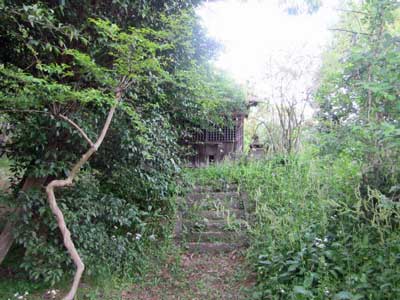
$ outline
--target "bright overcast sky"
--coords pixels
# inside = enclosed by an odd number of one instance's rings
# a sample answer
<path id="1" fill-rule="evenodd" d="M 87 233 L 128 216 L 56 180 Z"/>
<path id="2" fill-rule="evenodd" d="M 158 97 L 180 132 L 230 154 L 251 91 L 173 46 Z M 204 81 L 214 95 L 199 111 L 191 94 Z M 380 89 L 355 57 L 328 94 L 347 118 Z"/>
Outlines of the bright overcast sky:
<path id="1" fill-rule="evenodd" d="M 297 55 L 306 55 L 316 57 L 310 70 L 310 74 L 318 69 L 322 52 L 330 39 L 332 33 L 327 29 L 333 26 L 337 19 L 337 12 L 336 7 L 339 0 L 325 0 L 318 12 L 311 15 L 307 14 L 297 15 L 288 15 L 278 4 L 279 0 L 250 0 L 246 1 L 234 0 L 219 0 L 205 3 L 198 11 L 210 35 L 215 38 L 223 44 L 224 50 L 216 62 L 217 66 L 231 73 L 236 80 L 243 83 L 249 81 L 256 85 L 262 86 L 266 63 L 269 58 L 280 59 L 290 53 Z"/>

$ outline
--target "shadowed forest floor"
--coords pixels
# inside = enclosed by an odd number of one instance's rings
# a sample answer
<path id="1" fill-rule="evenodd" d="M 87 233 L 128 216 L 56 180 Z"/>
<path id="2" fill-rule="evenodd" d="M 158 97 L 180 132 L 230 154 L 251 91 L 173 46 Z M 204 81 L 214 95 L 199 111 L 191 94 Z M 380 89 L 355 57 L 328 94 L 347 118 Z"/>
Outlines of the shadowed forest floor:
<path id="1" fill-rule="evenodd" d="M 145 276 L 136 284 L 123 283 L 120 287 L 106 285 L 102 287 L 83 282 L 78 292 L 77 300 L 174 300 L 247 300 L 251 297 L 256 280 L 242 253 L 232 252 L 233 253 L 215 254 L 172 254 L 157 268 L 151 267 L 152 271 L 147 271 Z M 8 299 L 39 300 L 60 300 L 67 290 L 54 288 L 23 296 L 24 290 L 17 295 Z"/>

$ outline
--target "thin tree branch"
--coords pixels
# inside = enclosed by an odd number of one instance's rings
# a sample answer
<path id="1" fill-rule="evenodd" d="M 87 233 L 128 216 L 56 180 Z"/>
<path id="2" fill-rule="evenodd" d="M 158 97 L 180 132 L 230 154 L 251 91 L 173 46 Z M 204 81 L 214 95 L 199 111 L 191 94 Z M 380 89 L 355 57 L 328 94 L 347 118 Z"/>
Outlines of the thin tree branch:
<path id="1" fill-rule="evenodd" d="M 59 117 L 67 122 L 73 126 L 82 136 L 89 144 L 92 148 L 94 145 L 94 144 L 81 127 L 79 126 L 73 121 L 67 117 L 61 114 L 59 114 L 58 117 Z"/>
<path id="2" fill-rule="evenodd" d="M 345 33 L 357 34 L 370 36 L 371 34 L 363 32 L 357 32 L 345 29 L 335 28 L 329 28 L 328 30 L 334 31 L 347 32 Z"/>
<path id="3" fill-rule="evenodd" d="M 0 110 L 0 112 L 18 113 L 38 113 L 49 114 L 51 113 L 47 111 L 35 110 L 29 110 L 31 109 L 21 110 L 10 109 L 6 109 L 4 110 Z"/>
<path id="4" fill-rule="evenodd" d="M 361 11 L 355 10 L 339 9 L 335 9 L 338 11 L 353 13 L 359 14 L 368 15 L 368 13 Z"/>
<path id="5" fill-rule="evenodd" d="M 82 136 L 89 144 L 92 148 L 94 145 L 94 144 L 83 130 L 83 129 L 79 127 L 76 123 L 67 117 L 61 114 L 60 114 L 56 116 L 64 120 L 70 124 L 76 129 L 78 130 L 78 131 Z M 0 110 L 0 112 L 20 113 L 39 113 L 53 115 L 53 114 L 47 111 L 35 110 L 12 110 L 9 109 L 5 110 Z"/>
<path id="6" fill-rule="evenodd" d="M 119 86 L 117 87 L 115 96 L 116 98 L 116 103 L 109 109 L 108 115 L 101 132 L 97 140 L 82 156 L 75 164 L 72 168 L 67 178 L 60 180 L 52 180 L 46 187 L 46 191 L 49 205 L 57 221 L 58 225 L 63 237 L 64 245 L 68 252 L 76 267 L 76 271 L 71 288 L 67 295 L 62 300 L 73 300 L 77 291 L 81 277 L 84 271 L 85 267 L 79 255 L 71 238 L 71 234 L 67 227 L 62 211 L 58 206 L 55 196 L 54 189 L 71 186 L 75 177 L 81 168 L 97 150 L 102 143 L 108 130 L 117 106 L 121 100 L 123 91 L 121 85 L 125 84 L 121 81 Z"/>

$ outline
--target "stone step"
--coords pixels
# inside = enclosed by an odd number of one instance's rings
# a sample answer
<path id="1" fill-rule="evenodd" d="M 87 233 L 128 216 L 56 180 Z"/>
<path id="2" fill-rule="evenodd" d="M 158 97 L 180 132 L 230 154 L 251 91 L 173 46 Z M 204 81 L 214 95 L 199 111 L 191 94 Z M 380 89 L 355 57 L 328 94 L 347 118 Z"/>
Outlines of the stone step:
<path id="1" fill-rule="evenodd" d="M 186 200 L 190 202 L 198 201 L 203 199 L 220 200 L 224 200 L 235 199 L 239 200 L 241 196 L 239 192 L 235 191 L 232 191 L 228 192 L 218 192 L 198 193 L 190 193 L 186 196 Z"/>
<path id="2" fill-rule="evenodd" d="M 229 217 L 235 218 L 238 219 L 244 218 L 245 216 L 244 210 L 238 209 L 231 209 L 227 210 L 210 210 L 200 211 L 199 214 L 201 217 L 210 220 L 223 220 Z"/>
<path id="3" fill-rule="evenodd" d="M 227 231 L 223 232 L 219 231 L 214 232 L 210 231 L 207 231 L 203 232 L 190 232 L 183 238 L 187 241 L 190 242 L 225 242 L 229 243 L 242 242 L 244 241 L 245 237 L 244 235 L 233 231 L 229 232 Z"/>
<path id="4" fill-rule="evenodd" d="M 189 230 L 190 231 L 222 231 L 226 228 L 227 224 L 226 220 L 223 219 L 219 220 L 209 220 L 205 219 L 205 220 L 194 222 L 190 220 L 183 220 L 183 226 Z"/>
<path id="5" fill-rule="evenodd" d="M 234 231 L 233 228 L 237 229 L 241 229 L 243 230 L 247 228 L 245 220 L 234 220 L 235 222 L 228 224 L 227 220 L 223 219 L 211 220 L 205 219 L 200 221 L 194 222 L 192 220 L 184 219 L 183 218 L 182 223 L 183 227 L 187 230 L 191 232 L 212 231 L 224 231 L 229 232 Z"/>
<path id="6" fill-rule="evenodd" d="M 217 243 L 201 242 L 192 242 L 185 245 L 186 249 L 190 252 L 197 253 L 202 253 L 213 254 L 231 252 L 235 250 L 239 250 L 242 246 L 241 244 L 237 243 L 225 243 L 221 242 Z"/>
<path id="7" fill-rule="evenodd" d="M 244 205 L 242 201 L 238 199 L 215 200 L 213 199 L 201 199 L 201 200 L 189 202 L 186 203 L 186 209 L 192 209 L 194 208 L 202 210 L 211 210 L 226 209 L 224 210 L 231 209 L 244 209 Z"/>

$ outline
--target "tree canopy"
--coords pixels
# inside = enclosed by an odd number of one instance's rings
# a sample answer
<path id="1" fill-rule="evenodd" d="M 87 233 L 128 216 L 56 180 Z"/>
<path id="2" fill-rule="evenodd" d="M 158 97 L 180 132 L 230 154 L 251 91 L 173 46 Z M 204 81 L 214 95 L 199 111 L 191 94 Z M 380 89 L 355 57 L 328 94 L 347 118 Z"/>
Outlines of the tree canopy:
<path id="1" fill-rule="evenodd" d="M 20 216 L 15 232 L 17 243 L 26 251 L 20 264 L 34 280 L 42 278 L 53 283 L 60 280 L 70 263 L 63 252 L 62 241 L 44 199 L 43 191 L 30 188 L 25 198 L 20 189 L 32 178 L 41 179 L 41 184 L 46 185 L 50 199 L 55 197 L 51 188 L 55 179 L 66 178 L 63 182 L 70 185 L 79 168 L 84 168 L 76 183 L 77 189 L 56 191 L 60 208 L 64 213 L 77 248 L 92 273 L 99 271 L 99 254 L 107 252 L 101 259 L 107 264 L 118 257 L 120 264 L 108 266 L 121 271 L 131 262 L 140 247 L 130 233 L 135 231 L 143 234 L 164 233 L 156 220 L 162 220 L 174 208 L 168 198 L 174 190 L 174 178 L 180 167 L 181 149 L 178 142 L 182 133 L 209 122 L 217 122 L 221 111 L 244 109 L 244 94 L 229 78 L 214 69 L 208 62 L 219 50 L 218 44 L 207 36 L 194 11 L 200 1 L 1 1 L 0 6 L 0 51 L 0 109 L 3 123 L 11 128 L 5 148 L 13 174 L 13 195 L 6 195 L 8 205 L 16 208 Z M 119 247 L 114 246 L 115 238 L 119 240 Z M 89 143 L 89 150 L 82 156 Z M 92 154 L 93 158 L 85 163 Z"/>

